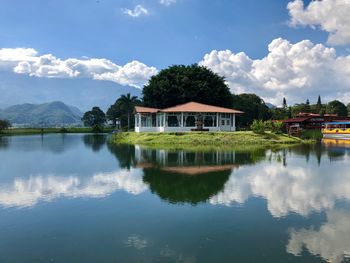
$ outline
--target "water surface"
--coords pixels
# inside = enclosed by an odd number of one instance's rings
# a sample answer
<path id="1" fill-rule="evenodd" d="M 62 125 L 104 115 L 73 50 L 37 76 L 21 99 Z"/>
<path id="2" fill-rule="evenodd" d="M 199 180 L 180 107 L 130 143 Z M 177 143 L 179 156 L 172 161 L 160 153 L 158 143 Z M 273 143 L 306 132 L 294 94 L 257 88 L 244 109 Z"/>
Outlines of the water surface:
<path id="1" fill-rule="evenodd" d="M 226 151 L 195 152 L 156 150 L 147 149 L 136 146 L 111 146 L 106 135 L 55 134 L 47 135 L 0 137 L 0 262 L 40 263 L 45 262 L 208 262 L 346 262 L 350 253 L 350 147 L 346 144 L 331 140 L 321 145 L 295 147 L 278 151 L 258 150 L 250 152 Z"/>

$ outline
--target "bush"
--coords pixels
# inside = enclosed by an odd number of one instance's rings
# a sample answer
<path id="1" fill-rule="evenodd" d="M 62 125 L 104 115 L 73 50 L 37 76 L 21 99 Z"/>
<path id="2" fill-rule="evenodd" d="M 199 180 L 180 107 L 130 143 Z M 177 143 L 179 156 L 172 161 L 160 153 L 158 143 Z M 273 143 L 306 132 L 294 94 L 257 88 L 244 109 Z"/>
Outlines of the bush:
<path id="1" fill-rule="evenodd" d="M 279 134 L 283 133 L 283 122 L 279 121 L 274 121 L 276 122 L 271 122 L 273 123 L 272 128 L 271 132 L 272 131 L 274 133 Z"/>
<path id="2" fill-rule="evenodd" d="M 5 120 L 0 120 L 0 132 L 2 132 L 2 130 L 6 130 L 7 129 L 11 126 L 9 121 Z"/>
<path id="3" fill-rule="evenodd" d="M 68 131 L 65 127 L 61 127 L 59 131 L 61 132 L 59 133 L 67 133 Z"/>
<path id="4" fill-rule="evenodd" d="M 261 120 L 254 120 L 251 126 L 251 130 L 255 133 L 259 134 L 263 134 L 265 133 L 266 125 L 265 127 L 265 122 Z"/>
<path id="5" fill-rule="evenodd" d="M 92 132 L 95 133 L 102 133 L 103 131 L 103 127 L 99 125 L 96 125 L 92 126 Z"/>

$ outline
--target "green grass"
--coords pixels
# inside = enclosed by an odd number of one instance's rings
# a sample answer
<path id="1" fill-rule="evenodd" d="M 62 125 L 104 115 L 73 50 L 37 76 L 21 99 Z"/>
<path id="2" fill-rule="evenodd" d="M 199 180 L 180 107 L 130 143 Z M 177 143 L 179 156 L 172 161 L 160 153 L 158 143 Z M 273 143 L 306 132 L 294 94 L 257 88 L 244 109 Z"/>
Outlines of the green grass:
<path id="1" fill-rule="evenodd" d="M 220 147 L 220 149 L 227 148 L 237 148 L 252 149 L 269 146 L 270 147 L 275 147 L 292 145 L 311 142 L 294 137 L 290 137 L 284 134 L 275 134 L 268 132 L 264 134 L 256 134 L 250 131 L 240 131 L 238 132 L 194 132 L 172 133 L 145 133 L 125 132 L 113 135 L 112 140 L 113 143 L 126 144 L 136 144 L 155 148 L 178 149 L 207 149 Z"/>
<path id="2" fill-rule="evenodd" d="M 301 134 L 301 138 L 303 139 L 320 140 L 324 137 L 323 136 L 320 130 L 303 130 Z"/>
<path id="3" fill-rule="evenodd" d="M 44 129 L 38 128 L 14 128 L 6 130 L 4 130 L 0 133 L 0 137 L 2 135 L 26 135 L 39 134 L 60 133 L 91 133 L 92 129 L 88 127 L 75 127 L 73 128 L 65 128 L 65 131 L 61 128 L 42 128 Z M 105 127 L 104 132 L 110 132 L 113 130 L 110 128 L 106 128 Z"/>

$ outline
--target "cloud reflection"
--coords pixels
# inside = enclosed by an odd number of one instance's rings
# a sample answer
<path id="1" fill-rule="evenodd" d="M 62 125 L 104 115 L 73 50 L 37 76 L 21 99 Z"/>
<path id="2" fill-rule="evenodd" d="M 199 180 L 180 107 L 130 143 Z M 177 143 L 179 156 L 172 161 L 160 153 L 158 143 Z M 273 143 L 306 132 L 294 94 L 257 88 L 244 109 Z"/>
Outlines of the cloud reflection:
<path id="1" fill-rule="evenodd" d="M 327 217 L 328 221 L 317 230 L 312 228 L 308 229 L 292 230 L 290 239 L 286 251 L 294 255 L 300 255 L 305 247 L 311 254 L 320 256 L 328 262 L 339 263 L 343 261 L 345 257 L 350 255 L 350 212 L 341 210 L 339 211 L 331 211 L 327 213 Z"/>
<path id="2" fill-rule="evenodd" d="M 345 161 L 340 168 L 330 165 L 318 167 L 310 165 L 306 167 L 296 163 L 289 164 L 287 167 L 273 163 L 261 163 L 255 166 L 244 166 L 233 172 L 225 185 L 224 190 L 210 199 L 210 203 L 214 204 L 231 205 L 236 203 L 243 204 L 249 197 L 261 197 L 267 200 L 268 211 L 275 217 L 287 216 L 290 212 L 294 212 L 304 216 L 308 215 L 312 212 L 319 212 L 333 207 L 335 202 L 340 199 L 350 200 L 350 173 L 345 172 L 350 170 L 350 163 Z"/>
<path id="3" fill-rule="evenodd" d="M 56 198 L 63 197 L 75 198 L 80 197 L 92 197 L 90 198 L 104 197 L 118 190 L 123 190 L 131 194 L 137 195 L 143 192 L 147 189 L 147 185 L 143 183 L 142 179 L 143 173 L 141 169 L 132 169 L 130 170 L 120 170 L 115 172 L 105 173 L 100 173 L 96 174 L 91 177 L 85 178 L 74 176 L 62 177 L 64 176 L 44 175 L 32 176 L 28 179 L 16 178 L 12 183 L 3 185 L 0 186 L 0 205 L 7 207 L 29 207 L 37 204 L 40 200 L 45 201 L 50 201 Z"/>

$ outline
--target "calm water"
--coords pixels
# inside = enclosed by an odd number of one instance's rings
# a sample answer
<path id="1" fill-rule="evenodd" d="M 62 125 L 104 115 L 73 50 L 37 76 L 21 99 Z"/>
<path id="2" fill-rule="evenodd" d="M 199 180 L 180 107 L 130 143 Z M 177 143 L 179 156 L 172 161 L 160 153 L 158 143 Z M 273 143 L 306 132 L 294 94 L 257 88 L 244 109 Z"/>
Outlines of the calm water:
<path id="1" fill-rule="evenodd" d="M 238 152 L 170 152 L 163 150 L 151 150 L 137 147 L 111 146 L 107 143 L 107 136 L 76 135 L 59 135 L 0 137 L 0 262 L 11 263 L 72 262 L 76 263 L 103 262 L 286 262 L 346 262 L 350 253 L 350 147 L 330 141 L 325 145 L 307 146 L 274 152 L 270 151 Z"/>

